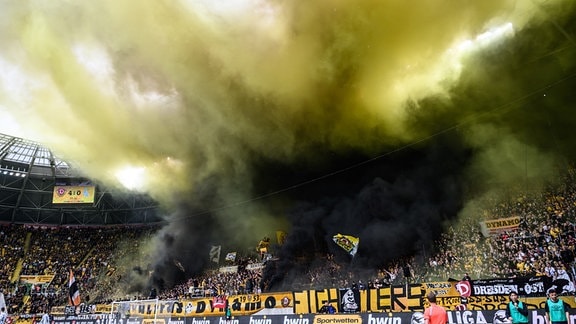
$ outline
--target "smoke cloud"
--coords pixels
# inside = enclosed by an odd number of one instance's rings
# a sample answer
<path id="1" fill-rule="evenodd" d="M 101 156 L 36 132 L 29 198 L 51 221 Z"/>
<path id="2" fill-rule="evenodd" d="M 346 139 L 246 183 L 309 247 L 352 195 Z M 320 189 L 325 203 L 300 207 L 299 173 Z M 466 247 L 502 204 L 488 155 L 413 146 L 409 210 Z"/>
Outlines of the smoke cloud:
<path id="1" fill-rule="evenodd" d="M 255 245 L 259 239 L 283 228 L 289 233 L 287 244 L 278 252 L 285 272 L 266 274 L 271 288 L 280 287 L 301 255 L 336 251 L 330 237 L 339 231 L 362 238 L 355 265 L 368 268 L 379 267 L 396 258 L 427 252 L 446 224 L 471 215 L 467 206 L 483 196 L 519 183 L 534 186 L 553 179 L 573 156 L 575 53 L 574 3 L 567 0 L 453 2 L 449 1 L 293 1 L 255 0 L 233 1 L 132 1 L 60 2 L 36 1 L 5 3 L 0 14 L 0 107 L 2 132 L 41 142 L 94 178 L 112 186 L 121 186 L 115 172 L 128 167 L 142 169 L 140 188 L 158 200 L 166 210 L 167 225 L 156 238 L 152 253 L 155 286 L 170 286 L 208 266 L 208 248 L 217 243 L 234 250 Z"/>

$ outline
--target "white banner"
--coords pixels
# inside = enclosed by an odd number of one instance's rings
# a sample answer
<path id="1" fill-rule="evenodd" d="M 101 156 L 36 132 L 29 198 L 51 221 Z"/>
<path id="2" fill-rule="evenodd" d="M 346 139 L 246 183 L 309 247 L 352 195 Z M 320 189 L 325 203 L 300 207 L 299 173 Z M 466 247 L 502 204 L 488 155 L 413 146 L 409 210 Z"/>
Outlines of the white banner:
<path id="1" fill-rule="evenodd" d="M 219 272 L 224 273 L 234 273 L 238 272 L 238 266 L 228 266 L 224 267 L 220 267 L 219 269 Z"/>
<path id="2" fill-rule="evenodd" d="M 251 263 L 246 266 L 246 270 L 257 271 L 255 270 L 260 270 L 264 268 L 264 264 L 262 263 Z"/>

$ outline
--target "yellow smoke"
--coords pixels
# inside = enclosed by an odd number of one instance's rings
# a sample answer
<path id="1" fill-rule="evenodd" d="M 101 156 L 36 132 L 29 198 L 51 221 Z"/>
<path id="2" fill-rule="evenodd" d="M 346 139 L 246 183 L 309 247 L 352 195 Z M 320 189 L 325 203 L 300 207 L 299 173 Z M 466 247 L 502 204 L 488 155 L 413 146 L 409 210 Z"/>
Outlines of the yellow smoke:
<path id="1" fill-rule="evenodd" d="M 491 29 L 510 22 L 517 30 L 537 12 L 536 7 L 512 0 L 458 1 L 379 1 L 363 0 L 275 1 L 271 0 L 201 1 L 44 1 L 13 1 L 2 14 L 2 48 L 0 52 L 0 65 L 5 68 L 0 81 L 0 110 L 20 125 L 3 128 L 21 132 L 20 136 L 43 142 L 96 178 L 115 184 L 115 171 L 127 167 L 143 168 L 147 175 L 146 190 L 160 199 L 169 199 L 171 192 L 186 191 L 211 174 L 227 174 L 242 179 L 249 179 L 245 160 L 252 154 L 288 161 L 309 154 L 312 145 L 324 145 L 338 152 L 353 148 L 371 150 L 398 139 L 410 140 L 411 136 L 403 126 L 406 104 L 431 95 L 443 95 L 458 78 L 462 63 L 458 56 L 450 56 L 450 49 Z"/>

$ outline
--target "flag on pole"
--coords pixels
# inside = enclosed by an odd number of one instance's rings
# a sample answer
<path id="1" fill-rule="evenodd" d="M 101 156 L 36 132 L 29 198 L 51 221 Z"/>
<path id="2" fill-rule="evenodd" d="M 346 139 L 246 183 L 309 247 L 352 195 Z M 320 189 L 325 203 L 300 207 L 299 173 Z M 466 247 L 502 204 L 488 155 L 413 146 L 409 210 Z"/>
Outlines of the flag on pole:
<path id="1" fill-rule="evenodd" d="M 350 255 L 354 256 L 356 253 L 358 248 L 359 242 L 359 238 L 349 235 L 344 235 L 339 233 L 333 236 L 333 241 L 339 246 L 349 253 Z"/>
<path id="2" fill-rule="evenodd" d="M 213 245 L 211 248 L 209 255 L 211 261 L 217 263 L 219 263 L 220 255 L 221 251 L 221 247 L 220 245 L 216 246 Z"/>
<path id="3" fill-rule="evenodd" d="M 285 231 L 279 230 L 275 232 L 277 233 L 276 234 L 277 240 L 278 245 L 283 245 L 285 243 L 287 234 Z"/>
<path id="4" fill-rule="evenodd" d="M 73 270 L 71 268 L 69 271 L 69 305 L 76 306 L 80 305 L 80 295 L 79 291 L 78 284 L 75 279 Z"/>
<path id="5" fill-rule="evenodd" d="M 0 308 L 6 308 L 6 305 L 4 295 L 1 291 L 0 293 Z"/>
<path id="6" fill-rule="evenodd" d="M 226 302 L 227 296 L 225 295 L 219 295 L 214 297 L 213 298 L 213 308 L 217 308 L 224 309 L 226 306 Z"/>
<path id="7" fill-rule="evenodd" d="M 225 259 L 228 261 L 230 261 L 234 262 L 236 258 L 236 254 L 238 253 L 234 252 L 230 252 L 226 255 Z"/>
<path id="8" fill-rule="evenodd" d="M 181 262 L 175 259 L 173 260 L 175 265 L 183 272 L 185 272 L 185 269 Z"/>

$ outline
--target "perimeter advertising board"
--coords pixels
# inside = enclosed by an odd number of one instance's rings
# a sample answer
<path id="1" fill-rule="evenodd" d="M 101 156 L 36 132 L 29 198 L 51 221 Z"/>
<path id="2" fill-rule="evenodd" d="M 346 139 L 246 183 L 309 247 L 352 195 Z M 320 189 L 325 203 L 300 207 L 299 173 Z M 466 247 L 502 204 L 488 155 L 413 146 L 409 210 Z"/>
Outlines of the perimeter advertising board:
<path id="1" fill-rule="evenodd" d="M 213 317 L 158 317 L 154 320 L 140 317 L 131 317 L 126 319 L 118 318 L 112 315 L 90 315 L 71 317 L 55 316 L 51 324 L 277 324 L 396 324 L 423 324 L 423 314 L 419 312 L 404 312 L 402 313 L 373 313 L 339 314 L 330 315 L 320 314 L 263 315 L 241 316 L 234 316 L 228 320 L 221 316 Z M 448 311 L 448 324 L 506 324 L 503 310 L 495 311 L 470 311 Z M 544 310 L 534 310 L 529 312 L 529 324 L 545 324 Z M 576 310 L 571 310 L 569 324 L 576 324 Z M 34 319 L 29 323 L 38 324 L 40 319 Z"/>

